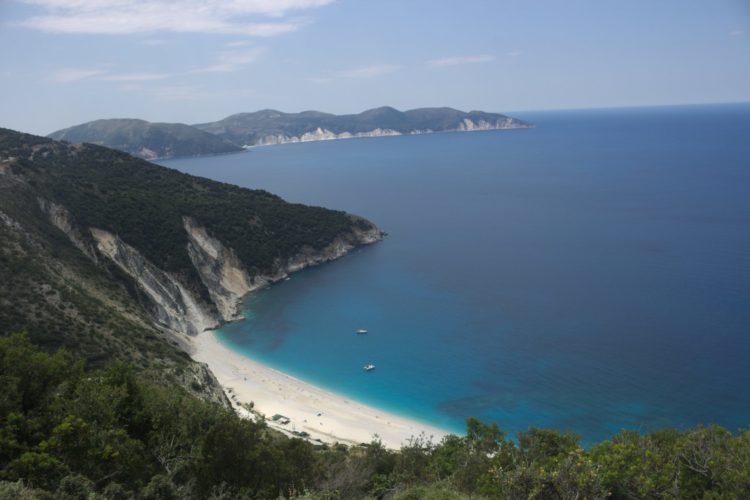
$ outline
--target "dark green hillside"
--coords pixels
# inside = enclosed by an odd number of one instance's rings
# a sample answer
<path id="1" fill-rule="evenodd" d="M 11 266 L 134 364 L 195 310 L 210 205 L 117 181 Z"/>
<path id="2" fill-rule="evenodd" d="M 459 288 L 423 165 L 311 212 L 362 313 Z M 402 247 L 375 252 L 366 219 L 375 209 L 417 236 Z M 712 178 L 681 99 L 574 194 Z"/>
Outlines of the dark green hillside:
<path id="1" fill-rule="evenodd" d="M 203 289 L 187 253 L 187 235 L 183 225 L 183 216 L 193 217 L 226 244 L 233 248 L 251 273 L 273 273 L 280 259 L 294 255 L 307 246 L 319 251 L 340 235 L 356 227 L 367 229 L 373 225 L 342 212 L 289 203 L 263 190 L 250 190 L 185 174 L 140 160 L 124 153 L 93 145 L 74 146 L 2 129 L 0 133 L 0 155 L 15 158 L 11 165 L 11 171 L 33 185 L 38 195 L 65 206 L 71 213 L 79 226 L 104 229 L 118 235 L 160 268 L 180 275 L 197 290 Z"/>
<path id="2" fill-rule="evenodd" d="M 192 361 L 174 342 L 172 337 L 155 328 L 144 306 L 145 300 L 138 288 L 117 267 L 102 260 L 96 263 L 73 245 L 64 233 L 52 225 L 41 211 L 35 187 L 8 173 L 7 157 L 4 152 L 0 157 L 0 337 L 15 331 L 24 331 L 37 344 L 49 350 L 64 347 L 94 368 L 117 359 L 127 361 L 137 368 L 141 376 L 170 387 L 181 386 L 196 394 L 217 401 L 225 401 L 222 392 L 208 371 Z M 0 137 L 0 146 L 6 152 L 10 135 L 2 133 Z M 2 381 L 2 393 L 7 390 L 7 383 Z"/>
<path id="3" fill-rule="evenodd" d="M 142 374 L 169 386 L 177 385 L 215 401 L 227 401 L 209 371 L 190 360 L 177 342 L 185 342 L 177 333 L 156 328 L 155 301 L 132 276 L 97 250 L 88 228 L 108 229 L 162 270 L 170 272 L 211 310 L 210 294 L 189 258 L 187 233 L 183 225 L 183 216 L 190 216 L 237 253 L 250 274 L 274 272 L 279 264 L 307 248 L 321 249 L 352 229 L 375 228 L 370 223 L 341 212 L 287 203 L 270 193 L 245 189 L 186 175 L 101 146 L 68 144 L 0 128 L 0 335 L 21 330 L 46 349 L 66 348 L 95 368 L 116 359 L 132 362 Z M 48 208 L 54 204 L 61 212 Z M 54 213 L 60 216 L 53 225 Z"/>
<path id="4" fill-rule="evenodd" d="M 136 119 L 106 119 L 86 123 L 54 132 L 47 137 L 78 144 L 83 143 L 97 144 L 120 150 L 146 159 L 227 153 L 241 151 L 242 148 L 228 141 L 185 124 L 173 123 L 153 123 Z"/>

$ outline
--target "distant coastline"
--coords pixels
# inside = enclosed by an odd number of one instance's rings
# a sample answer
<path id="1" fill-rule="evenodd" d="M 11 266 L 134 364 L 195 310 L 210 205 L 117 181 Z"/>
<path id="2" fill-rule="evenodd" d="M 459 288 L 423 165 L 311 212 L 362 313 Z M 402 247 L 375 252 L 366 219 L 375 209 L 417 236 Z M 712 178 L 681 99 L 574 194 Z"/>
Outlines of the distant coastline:
<path id="1" fill-rule="evenodd" d="M 297 144 L 302 143 L 352 139 L 361 139 L 381 137 L 393 137 L 417 135 L 440 134 L 470 132 L 523 129 L 534 128 L 534 124 L 526 124 L 521 126 L 495 127 L 492 126 L 483 128 L 480 127 L 468 129 L 434 130 L 416 130 L 406 133 L 390 130 L 374 130 L 370 132 L 352 134 L 348 132 L 344 132 L 340 134 L 336 134 L 327 130 L 322 130 L 313 134 L 305 134 L 301 137 L 283 137 L 278 140 L 271 140 L 250 145 L 243 145 L 242 148 L 247 151 L 259 147 L 288 144 Z"/>
<path id="2" fill-rule="evenodd" d="M 435 108 L 423 108 L 401 111 L 384 106 L 349 115 L 337 115 L 316 111 L 289 113 L 268 109 L 247 113 L 238 113 L 215 122 L 189 125 L 180 123 L 154 123 L 139 119 L 127 118 L 102 119 L 88 122 L 52 132 L 47 137 L 76 144 L 90 143 L 112 148 L 149 160 L 201 156 L 237 152 L 260 145 L 279 144 L 365 137 L 426 134 L 440 132 L 530 128 L 532 124 L 503 114 L 478 111 L 465 112 L 447 107 Z"/>

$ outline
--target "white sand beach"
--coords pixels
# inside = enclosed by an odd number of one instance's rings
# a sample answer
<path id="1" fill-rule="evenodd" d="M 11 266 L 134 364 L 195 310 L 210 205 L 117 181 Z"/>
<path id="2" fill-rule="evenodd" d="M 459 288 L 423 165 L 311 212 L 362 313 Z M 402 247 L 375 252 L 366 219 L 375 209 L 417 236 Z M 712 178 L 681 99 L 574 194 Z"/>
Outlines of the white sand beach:
<path id="1" fill-rule="evenodd" d="M 218 379 L 236 409 L 239 404 L 254 402 L 254 410 L 265 415 L 270 426 L 290 434 L 294 431 L 308 433 L 311 439 L 331 444 L 337 442 L 347 444 L 369 443 L 377 436 L 385 447 L 396 450 L 411 437 L 422 434 L 436 442 L 449 432 L 425 424 L 376 409 L 322 389 L 238 354 L 222 345 L 212 331 L 205 331 L 192 339 L 192 357 L 197 361 L 206 363 Z M 271 416 L 279 414 L 289 418 L 289 422 L 285 424 L 271 421 Z M 239 407 L 239 413 L 250 418 L 250 413 Z"/>

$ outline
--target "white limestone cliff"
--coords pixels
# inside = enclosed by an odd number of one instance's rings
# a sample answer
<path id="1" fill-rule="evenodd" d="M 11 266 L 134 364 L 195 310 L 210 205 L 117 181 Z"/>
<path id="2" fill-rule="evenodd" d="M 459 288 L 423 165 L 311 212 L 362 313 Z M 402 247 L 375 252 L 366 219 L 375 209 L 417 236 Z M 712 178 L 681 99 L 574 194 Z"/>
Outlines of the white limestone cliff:
<path id="1" fill-rule="evenodd" d="M 257 146 L 329 140 L 334 140 L 354 138 L 396 136 L 403 135 L 402 132 L 390 129 L 377 128 L 370 131 L 353 133 L 347 131 L 336 133 L 324 128 L 319 127 L 314 130 L 298 136 L 291 136 L 283 134 L 269 134 L 262 136 L 251 144 L 245 145 L 245 148 Z M 456 127 L 443 130 L 423 129 L 416 129 L 409 131 L 407 135 L 415 135 L 439 132 L 466 132 L 488 130 L 499 130 L 531 127 L 532 126 L 508 117 L 504 117 L 493 122 L 484 120 L 474 121 L 468 118 L 463 119 Z"/>
<path id="2" fill-rule="evenodd" d="M 152 316 L 157 325 L 179 333 L 195 334 L 208 329 L 217 327 L 220 323 L 218 315 L 192 293 L 173 275 L 160 269 L 144 257 L 134 248 L 121 240 L 118 236 L 101 229 L 91 228 L 90 230 L 100 252 L 133 278 L 152 301 Z"/>
<path id="3" fill-rule="evenodd" d="M 66 234 L 71 242 L 82 252 L 94 261 L 97 262 L 97 255 L 93 248 L 86 242 L 78 229 L 74 224 L 71 216 L 67 209 L 63 206 L 42 198 L 37 198 L 40 209 L 45 213 L 52 224 Z"/>
<path id="4" fill-rule="evenodd" d="M 384 233 L 375 227 L 360 229 L 355 224 L 352 230 L 339 236 L 323 249 L 317 250 L 310 247 L 302 247 L 296 254 L 284 259 L 277 259 L 272 274 L 251 276 L 235 252 L 212 235 L 193 218 L 183 217 L 183 224 L 188 236 L 188 254 L 210 298 L 209 302 L 191 290 L 176 276 L 159 268 L 116 235 L 102 229 L 90 228 L 97 250 L 130 276 L 149 298 L 152 304 L 151 312 L 154 322 L 161 327 L 174 332 L 193 335 L 205 330 L 215 328 L 225 322 L 242 318 L 239 314 L 241 301 L 248 293 L 285 278 L 290 273 L 339 258 L 357 246 L 373 243 L 382 239 Z"/>

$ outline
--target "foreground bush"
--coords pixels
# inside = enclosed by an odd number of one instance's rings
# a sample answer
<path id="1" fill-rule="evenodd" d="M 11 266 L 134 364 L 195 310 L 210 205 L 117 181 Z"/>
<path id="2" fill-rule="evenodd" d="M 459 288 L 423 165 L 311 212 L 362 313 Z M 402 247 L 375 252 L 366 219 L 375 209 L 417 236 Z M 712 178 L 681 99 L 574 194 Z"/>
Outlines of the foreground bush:
<path id="1" fill-rule="evenodd" d="M 720 427 L 701 427 L 685 432 L 666 430 L 645 435 L 627 430 L 587 450 L 582 448 L 576 435 L 543 429 L 531 429 L 512 440 L 496 427 L 469 418 L 465 437 L 449 435 L 436 445 L 424 436 L 413 437 L 398 453 L 384 448 L 378 441 L 354 447 L 313 445 L 298 439 L 289 439 L 268 429 L 264 424 L 241 419 L 229 410 L 197 399 L 176 388 L 169 390 L 141 380 L 130 366 L 116 362 L 100 370 L 88 371 L 63 350 L 50 355 L 39 350 L 21 334 L 0 339 L 0 500 L 49 498 L 90 499 L 267 498 L 288 497 L 313 499 L 352 498 L 446 499 L 501 498 L 750 498 L 750 431 L 735 435 Z"/>

